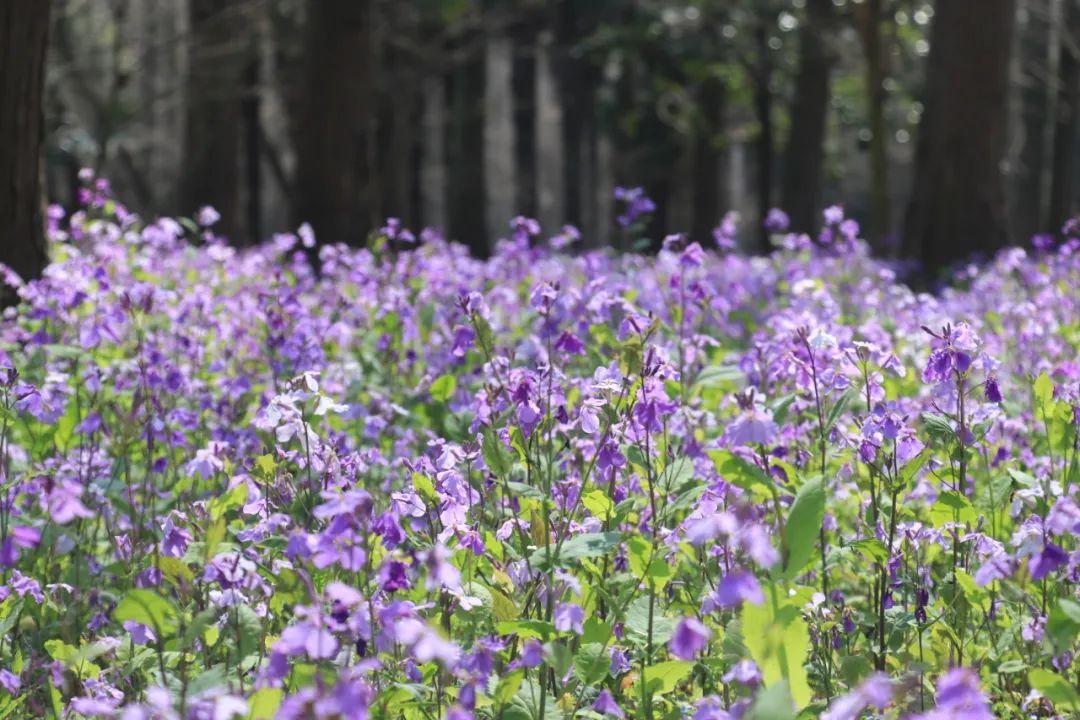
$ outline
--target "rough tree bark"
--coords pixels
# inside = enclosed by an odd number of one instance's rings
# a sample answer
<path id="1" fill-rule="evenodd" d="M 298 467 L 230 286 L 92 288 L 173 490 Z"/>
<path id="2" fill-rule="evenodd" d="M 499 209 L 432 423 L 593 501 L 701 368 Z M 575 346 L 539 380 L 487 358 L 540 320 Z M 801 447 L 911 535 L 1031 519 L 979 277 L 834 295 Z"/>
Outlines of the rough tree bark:
<path id="1" fill-rule="evenodd" d="M 884 248 L 884 238 L 892 230 L 888 178 L 888 134 L 885 121 L 885 106 L 888 96 L 885 82 L 887 75 L 887 55 L 883 41 L 882 25 L 888 13 L 883 10 L 882 0 L 869 0 L 861 5 L 856 6 L 857 20 L 865 58 L 865 78 L 871 138 L 869 148 L 871 179 L 871 210 L 868 236 L 874 247 L 880 250 Z"/>
<path id="2" fill-rule="evenodd" d="M 754 69 L 754 105 L 758 126 L 756 146 L 757 173 L 756 177 L 758 218 L 757 227 L 759 251 L 767 253 L 771 250 L 768 231 L 764 227 L 764 220 L 772 204 L 774 146 L 773 111 L 773 99 L 770 87 L 772 79 L 773 69 L 771 50 L 768 44 L 770 23 L 761 17 L 754 30 L 757 55 L 757 65 Z"/>
<path id="3" fill-rule="evenodd" d="M 805 24 L 801 28 L 799 36 L 799 68 L 795 81 L 795 90 L 791 113 L 791 128 L 785 152 L 781 207 L 789 214 L 792 230 L 810 233 L 821 224 L 816 214 L 821 203 L 823 166 L 830 77 L 833 59 L 829 44 L 829 28 L 833 12 L 832 0 L 808 0 Z"/>
<path id="4" fill-rule="evenodd" d="M 1007 215 L 1002 163 L 1006 147 L 1006 109 L 1011 30 L 1014 19 L 1014 0 L 984 0 L 975 4 L 960 0 L 946 0 L 936 4 L 927 71 L 926 108 L 919 131 L 914 184 L 905 227 L 905 245 L 909 256 L 921 260 L 925 274 L 935 274 L 944 266 L 977 253 L 989 253 L 1005 245 L 1007 234 Z"/>
<path id="5" fill-rule="evenodd" d="M 190 0 L 190 42 L 186 105 L 187 109 L 185 162 L 181 183 L 181 211 L 188 214 L 193 213 L 202 205 L 212 205 L 222 216 L 215 230 L 239 242 L 246 223 L 241 193 L 240 149 L 244 133 L 243 84 L 248 44 L 242 41 L 238 44 L 238 36 L 245 24 L 240 4 L 235 0 Z"/>
<path id="6" fill-rule="evenodd" d="M 1067 0 L 1063 29 L 1060 40 L 1061 45 L 1057 89 L 1058 97 L 1054 119 L 1053 148 L 1049 204 L 1044 226 L 1048 229 L 1057 229 L 1077 208 L 1073 190 L 1074 186 L 1077 129 L 1080 110 L 1080 0 Z"/>
<path id="7" fill-rule="evenodd" d="M 43 128 L 42 110 L 45 58 L 51 4 L 45 0 L 6 0 L 0 4 L 0 260 L 26 280 L 38 278 L 48 261 L 43 225 L 43 199 L 41 195 Z M 13 298 L 9 292 L 0 291 L 0 300 L 6 305 Z"/>
<path id="8" fill-rule="evenodd" d="M 308 0 L 303 75 L 300 86 L 302 99 L 298 106 L 300 113 L 296 126 L 297 167 L 294 210 L 297 222 L 310 222 L 318 240 L 322 244 L 341 242 L 362 245 L 372 225 L 370 214 L 370 161 L 372 85 L 371 73 L 371 9 L 369 0 Z"/>
<path id="9" fill-rule="evenodd" d="M 722 160 L 722 150 L 717 141 L 722 134 L 724 119 L 724 89 L 720 79 L 711 77 L 702 82 L 700 90 L 701 121 L 694 140 L 695 144 L 693 161 L 694 171 L 691 236 L 708 247 L 712 244 L 711 230 L 719 223 L 722 210 L 720 180 Z"/>

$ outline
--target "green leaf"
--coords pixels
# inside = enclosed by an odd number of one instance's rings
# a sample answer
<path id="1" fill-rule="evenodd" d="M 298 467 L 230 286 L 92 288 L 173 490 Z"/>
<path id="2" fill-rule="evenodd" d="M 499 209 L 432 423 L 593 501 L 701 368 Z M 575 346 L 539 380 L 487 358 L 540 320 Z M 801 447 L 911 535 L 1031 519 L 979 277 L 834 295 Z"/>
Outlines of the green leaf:
<path id="1" fill-rule="evenodd" d="M 533 638 L 547 641 L 556 634 L 553 623 L 538 620 L 499 621 L 496 626 L 498 633 L 504 635 L 514 634 L 523 639 Z"/>
<path id="2" fill-rule="evenodd" d="M 795 716 L 794 703 L 788 685 L 784 680 L 764 688 L 758 693 L 750 710 L 746 716 L 746 720 L 792 720 Z"/>
<path id="3" fill-rule="evenodd" d="M 775 485 L 771 477 L 764 472 L 759 466 L 744 459 L 726 450 L 713 450 L 708 453 L 714 461 L 714 465 L 725 481 L 747 490 L 753 490 L 755 486 L 763 488 L 767 491 L 771 491 Z"/>
<path id="4" fill-rule="evenodd" d="M 1065 707 L 1075 709 L 1080 709 L 1080 696 L 1074 686 L 1059 674 L 1040 668 L 1033 668 L 1028 675 L 1028 679 L 1032 688 L 1038 691 L 1058 708 Z"/>
<path id="5" fill-rule="evenodd" d="M 884 562 L 888 560 L 888 552 L 883 542 L 876 538 L 864 538 L 851 543 L 850 547 L 863 555 L 869 559 L 879 562 Z"/>
<path id="6" fill-rule="evenodd" d="M 786 600 L 783 588 L 775 585 L 766 589 L 766 601 L 759 605 L 744 603 L 741 613 L 741 629 L 746 647 L 761 670 L 765 686 L 769 687 L 786 680 L 796 706 L 800 708 L 811 702 L 812 696 L 804 664 L 810 645 L 809 631 L 801 615 L 800 607 Z"/>
<path id="7" fill-rule="evenodd" d="M 852 395 L 852 391 L 848 390 L 843 393 L 832 406 L 826 419 L 823 433 L 827 436 L 834 425 L 835 425 L 851 400 Z"/>
<path id="8" fill-rule="evenodd" d="M 1054 384 L 1052 380 L 1046 372 L 1042 372 L 1035 380 L 1033 384 L 1033 395 L 1035 407 L 1044 412 L 1048 410 L 1053 402 L 1054 388 Z"/>
<path id="9" fill-rule="evenodd" d="M 936 526 L 940 526 L 944 523 L 956 521 L 962 523 L 975 521 L 977 517 L 976 513 L 970 502 L 963 494 L 953 491 L 945 491 L 940 494 L 930 510 L 931 521 Z"/>
<path id="10" fill-rule="evenodd" d="M 644 646 L 648 640 L 649 618 L 649 602 L 647 597 L 641 596 L 632 602 L 625 613 L 625 626 L 629 640 L 640 646 Z M 666 643 L 671 637 L 674 631 L 675 623 L 672 619 L 661 614 L 654 609 L 652 624 L 652 638 L 654 646 Z"/>
<path id="11" fill-rule="evenodd" d="M 482 454 L 486 465 L 493 474 L 501 479 L 509 475 L 513 466 L 512 455 L 500 439 L 494 429 L 489 427 L 484 429 L 482 436 Z"/>
<path id="12" fill-rule="evenodd" d="M 644 685 L 646 695 L 659 695 L 673 691 L 677 686 L 692 670 L 695 664 L 691 661 L 668 661 L 644 668 L 638 683 Z"/>
<path id="13" fill-rule="evenodd" d="M 1060 598 L 1058 603 L 1050 612 L 1046 627 L 1047 636 L 1057 652 L 1063 652 L 1069 649 L 1080 630 L 1080 602 L 1067 598 Z"/>
<path id="14" fill-rule="evenodd" d="M 499 705 L 503 705 L 510 701 L 517 693 L 521 685 L 524 678 L 524 670 L 520 669 L 509 672 L 502 676 L 499 680 L 492 697 L 495 702 Z"/>
<path id="15" fill-rule="evenodd" d="M 446 403 L 454 394 L 457 387 L 457 382 L 455 376 L 448 374 L 444 374 L 433 381 L 429 389 L 431 397 L 436 401 Z"/>
<path id="16" fill-rule="evenodd" d="M 266 454 L 257 457 L 255 461 L 255 467 L 261 472 L 263 476 L 269 478 L 274 476 L 277 467 L 275 459 L 272 454 Z"/>
<path id="17" fill-rule="evenodd" d="M 575 671 L 578 678 L 587 686 L 595 686 L 607 676 L 610 665 L 610 657 L 603 643 L 588 643 L 582 645 L 576 654 L 575 661 Z"/>
<path id="18" fill-rule="evenodd" d="M 556 563 L 562 565 L 570 564 L 582 559 L 602 556 L 618 546 L 621 536 L 618 532 L 582 533 L 572 537 L 563 543 Z M 546 548 L 538 548 L 531 557 L 531 562 L 536 566 L 546 569 Z"/>
<path id="19" fill-rule="evenodd" d="M 248 485 L 245 483 L 239 483 L 225 493 L 213 498 L 210 502 L 208 508 L 212 522 L 221 518 L 230 510 L 242 507 L 247 500 L 248 492 Z"/>
<path id="20" fill-rule="evenodd" d="M 582 503 L 593 516 L 602 519 L 606 519 L 614 508 L 613 504 L 606 494 L 602 490 L 596 489 L 592 489 L 582 495 Z"/>
<path id="21" fill-rule="evenodd" d="M 66 450 L 73 436 L 74 430 L 79 422 L 79 416 L 78 403 L 74 402 L 70 402 L 65 413 L 57 422 L 53 436 L 53 441 L 60 450 Z"/>
<path id="22" fill-rule="evenodd" d="M 819 477 L 805 482 L 799 490 L 789 513 L 786 525 L 787 558 L 785 565 L 785 576 L 790 579 L 800 574 L 812 557 L 817 546 L 825 510 L 825 494 L 823 484 Z"/>
<path id="23" fill-rule="evenodd" d="M 119 622 L 130 620 L 141 623 L 153 629 L 160 639 L 175 633 L 178 613 L 173 602 L 148 589 L 135 589 L 128 592 L 120 602 L 114 612 L 114 618 Z"/>
<path id="24" fill-rule="evenodd" d="M 250 699 L 250 712 L 248 718 L 250 720 L 270 720 L 274 717 L 278 710 L 282 701 L 284 693 L 281 688 L 268 687 L 264 687 L 255 692 Z"/>

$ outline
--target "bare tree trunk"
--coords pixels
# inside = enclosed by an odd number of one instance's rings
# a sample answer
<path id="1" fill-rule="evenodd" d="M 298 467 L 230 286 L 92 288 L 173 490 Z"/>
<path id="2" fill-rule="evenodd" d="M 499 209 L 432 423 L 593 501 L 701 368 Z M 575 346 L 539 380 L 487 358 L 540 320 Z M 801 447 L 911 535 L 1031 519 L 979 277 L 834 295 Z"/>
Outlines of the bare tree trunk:
<path id="1" fill-rule="evenodd" d="M 702 84 L 700 101 L 702 121 L 694 140 L 694 191 L 691 233 L 693 238 L 704 243 L 711 244 L 711 231 L 718 223 L 723 210 L 721 206 L 721 182 L 722 150 L 718 141 L 722 136 L 724 120 L 724 88 L 717 78 L 709 78 Z"/>
<path id="2" fill-rule="evenodd" d="M 187 118 L 185 158 L 181 195 L 181 212 L 192 213 L 201 205 L 213 205 L 221 215 L 221 223 L 214 229 L 239 242 L 246 222 L 241 197 L 240 152 L 243 134 L 242 84 L 248 45 L 241 34 L 246 25 L 240 4 L 235 0 L 190 0 L 190 59 L 187 82 Z"/>
<path id="3" fill-rule="evenodd" d="M 483 57 L 469 59 L 457 64 L 451 80 L 452 109 L 449 130 L 448 155 L 449 176 L 454 179 L 449 185 L 449 232 L 451 238 L 467 244 L 474 254 L 481 257 L 487 256 L 491 250 L 486 231 L 485 163 L 478 161 L 483 155 L 484 149 L 483 87 L 485 78 Z"/>
<path id="4" fill-rule="evenodd" d="M 764 227 L 764 220 L 772 204 L 774 146 L 773 111 L 773 100 L 770 88 L 773 70 L 768 43 L 768 29 L 770 25 L 762 17 L 754 31 L 758 65 L 755 69 L 754 94 L 754 104 L 758 125 L 758 131 L 756 143 L 757 167 L 757 228 L 760 252 L 767 252 L 771 250 L 769 243 L 769 233 Z"/>
<path id="5" fill-rule="evenodd" d="M 1045 228 L 1057 228 L 1077 209 L 1073 191 L 1075 169 L 1076 141 L 1080 95 L 1080 22 L 1080 4 L 1075 0 L 1067 0 L 1067 6 L 1064 10 L 1064 21 L 1061 42 L 1057 88 L 1058 95 L 1053 136 L 1053 154 L 1048 212 L 1045 222 Z"/>
<path id="6" fill-rule="evenodd" d="M 301 86 L 302 100 L 298 105 L 300 116 L 296 124 L 297 180 L 294 192 L 296 220 L 311 222 L 320 243 L 338 243 L 363 244 L 371 227 L 371 166 L 370 162 L 372 85 L 371 74 L 371 0 L 308 0 L 305 36 L 305 67 Z"/>
<path id="7" fill-rule="evenodd" d="M 1042 192 L 1044 186 L 1043 177 L 1049 169 L 1044 166 L 1044 128 L 1050 83 L 1046 74 L 1047 47 L 1049 33 L 1049 0 L 1019 0 L 1020 8 L 1016 38 L 1018 56 L 1015 69 L 1020 86 L 1014 116 L 1018 116 L 1018 124 L 1012 128 L 1015 164 L 1010 166 L 1011 188 L 1014 195 L 1012 208 L 1015 212 L 1012 230 L 1022 239 L 1042 230 L 1044 199 Z"/>
<path id="8" fill-rule="evenodd" d="M 421 217 L 423 225 L 447 230 L 447 209 L 446 125 L 446 91 L 444 78 L 439 73 L 425 78 L 423 86 L 422 144 L 420 177 L 421 189 Z"/>
<path id="9" fill-rule="evenodd" d="M 538 200 L 538 213 L 541 224 L 549 232 L 553 232 L 565 219 L 564 153 L 563 142 L 563 114 L 562 99 L 557 90 L 557 83 L 552 62 L 552 37 L 547 33 L 542 35 L 537 45 L 537 57 L 535 67 L 535 119 L 536 181 Z"/>
<path id="10" fill-rule="evenodd" d="M 892 231 L 888 177 L 888 134 L 885 121 L 885 105 L 889 96 L 885 85 L 887 74 L 887 53 L 883 44 L 882 24 L 885 19 L 881 0 L 868 0 L 856 8 L 866 63 L 865 74 L 866 91 L 869 108 L 870 142 L 869 149 L 871 177 L 871 211 L 868 236 L 872 245 L 880 251 L 884 248 L 884 238 Z"/>
<path id="11" fill-rule="evenodd" d="M 808 0 L 806 22 L 799 31 L 799 68 L 795 83 L 795 92 L 791 114 L 791 128 L 785 153 L 782 207 L 789 214 L 792 230 L 810 233 L 819 225 L 817 214 L 821 203 L 823 163 L 831 68 L 833 60 L 828 44 L 832 12 L 832 0 Z"/>
<path id="12" fill-rule="evenodd" d="M 7 0 L 0 4 L 0 260 L 26 280 L 37 279 L 48 262 L 43 219 L 42 177 L 43 121 L 42 115 L 45 60 L 49 25 L 50 3 L 45 0 Z M 13 299 L 9 292 L 2 291 L 0 297 L 5 305 Z"/>
<path id="13" fill-rule="evenodd" d="M 484 138 L 483 164 L 484 168 L 485 194 L 488 201 L 485 215 L 487 236 L 492 241 L 507 235 L 509 222 L 516 213 L 516 169 L 515 165 L 513 107 L 513 47 L 509 38 L 502 35 L 488 38 L 485 43 Z"/>
<path id="14" fill-rule="evenodd" d="M 261 103 L 260 82 L 260 63 L 257 41 L 254 37 L 251 42 L 253 46 L 245 72 L 244 95 L 242 101 L 242 106 L 244 133 L 244 155 L 247 233 L 250 242 L 257 243 L 262 239 L 262 133 L 260 125 L 260 107 Z"/>
<path id="15" fill-rule="evenodd" d="M 922 261 L 925 273 L 935 273 L 947 264 L 976 253 L 990 253 L 1004 245 L 1007 237 L 1007 214 L 1002 162 L 1006 148 L 1006 110 L 1011 31 L 1014 15 L 1014 0 L 984 0 L 976 4 L 952 0 L 937 3 L 931 34 L 931 47 L 927 70 L 926 109 L 919 132 L 914 185 L 905 228 L 905 241 L 908 254 Z"/>

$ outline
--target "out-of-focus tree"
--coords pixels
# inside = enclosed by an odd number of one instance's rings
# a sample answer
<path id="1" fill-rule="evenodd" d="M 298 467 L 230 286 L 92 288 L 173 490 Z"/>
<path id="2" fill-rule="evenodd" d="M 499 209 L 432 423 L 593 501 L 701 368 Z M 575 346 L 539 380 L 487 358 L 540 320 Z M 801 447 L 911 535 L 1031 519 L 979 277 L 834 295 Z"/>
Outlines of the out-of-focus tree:
<path id="1" fill-rule="evenodd" d="M 818 213 L 821 203 L 823 162 L 829 96 L 830 76 L 835 59 L 832 38 L 834 19 L 834 6 L 832 0 L 807 0 L 805 17 L 799 32 L 799 65 L 795 80 L 794 96 L 791 108 L 791 123 L 785 153 L 782 199 L 781 204 L 789 215 L 792 229 L 801 232 L 812 232 L 820 225 Z"/>
<path id="2" fill-rule="evenodd" d="M 300 98 L 295 107 L 299 109 L 294 140 L 297 157 L 296 180 L 293 193 L 296 222 L 310 222 L 320 242 L 362 244 L 368 229 L 375 226 L 371 188 L 373 167 L 372 104 L 371 0 L 307 0 L 304 34 L 304 67 L 298 89 Z"/>
<path id="3" fill-rule="evenodd" d="M 888 94 L 886 83 L 890 55 L 893 20 L 896 10 L 895 3 L 888 0 L 866 0 L 855 7 L 854 16 L 863 50 L 865 66 L 865 90 L 868 115 L 870 175 L 871 179 L 870 197 L 869 238 L 881 250 L 883 237 L 891 230 L 888 155 L 889 133 L 886 123 L 886 105 Z"/>
<path id="4" fill-rule="evenodd" d="M 7 0 L 0 4 L 0 260 L 26 280 L 37 278 L 48 261 L 44 233 L 43 197 L 41 193 L 43 130 L 44 124 L 42 115 L 46 51 L 51 4 L 46 0 Z M 11 294 L 5 290 L 0 298 L 9 303 Z"/>
<path id="5" fill-rule="evenodd" d="M 905 227 L 905 242 L 908 255 L 921 261 L 926 272 L 935 272 L 954 261 L 978 253 L 987 253 L 1003 246 L 1007 237 L 1006 199 L 1002 164 L 1006 149 L 1006 108 L 1014 0 L 985 0 L 979 4 L 948 0 L 938 3 L 934 14 L 926 76 L 926 110 L 920 125 L 915 177 Z"/>
<path id="6" fill-rule="evenodd" d="M 242 202 L 241 147 L 244 140 L 244 103 L 250 89 L 245 87 L 253 50 L 252 22 L 245 12 L 244 0 L 189 0 L 189 58 L 186 85 L 186 118 L 185 159 L 181 181 L 181 208 L 184 213 L 193 213 L 203 205 L 213 205 L 222 217 L 217 231 L 238 241 L 245 218 Z"/>
<path id="7" fill-rule="evenodd" d="M 1078 208 L 1075 194 L 1076 182 L 1077 129 L 1080 124 L 1080 21 L 1080 0 L 1065 0 L 1065 6 L 1062 11 L 1063 21 L 1059 37 L 1060 53 L 1058 68 L 1055 79 L 1056 105 L 1053 116 L 1053 146 L 1048 211 L 1044 226 L 1047 230 L 1058 228 L 1063 220 L 1077 212 Z"/>

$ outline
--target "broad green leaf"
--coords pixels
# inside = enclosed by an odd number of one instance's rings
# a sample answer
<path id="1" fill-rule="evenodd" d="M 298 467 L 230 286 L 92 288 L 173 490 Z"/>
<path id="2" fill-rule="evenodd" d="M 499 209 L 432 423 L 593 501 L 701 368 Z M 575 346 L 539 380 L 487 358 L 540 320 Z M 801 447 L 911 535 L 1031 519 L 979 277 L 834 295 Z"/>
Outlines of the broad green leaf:
<path id="1" fill-rule="evenodd" d="M 1035 379 L 1033 386 L 1033 395 L 1035 407 L 1042 412 L 1049 414 L 1049 409 L 1053 401 L 1054 389 L 1054 383 L 1047 373 L 1043 372 Z"/>
<path id="2" fill-rule="evenodd" d="M 546 641 L 555 635 L 555 629 L 552 623 L 539 620 L 518 620 L 514 621 L 506 621 L 497 623 L 496 628 L 499 634 L 505 635 L 514 634 L 523 639 L 535 638 Z"/>
<path id="3" fill-rule="evenodd" d="M 648 695 L 661 695 L 672 691 L 692 670 L 695 663 L 691 661 L 667 661 L 644 668 L 638 683 L 643 685 Z M 635 691 L 635 696 L 641 691 Z"/>
<path id="4" fill-rule="evenodd" d="M 564 542 L 560 550 L 556 564 L 563 565 L 571 564 L 582 559 L 602 556 L 618 546 L 621 536 L 619 532 L 598 532 L 594 533 L 585 533 L 574 536 Z M 531 562 L 536 566 L 546 569 L 547 558 L 546 553 L 546 548 L 538 548 L 531 557 Z M 550 550 L 554 552 L 554 547 Z"/>
<path id="5" fill-rule="evenodd" d="M 486 465 L 493 474 L 500 478 L 505 478 L 511 472 L 513 465 L 512 455 L 492 428 L 484 428 L 482 435 L 482 454 Z"/>
<path id="6" fill-rule="evenodd" d="M 225 493 L 213 498 L 210 502 L 208 508 L 212 522 L 221 518 L 230 510 L 242 507 L 247 500 L 248 492 L 248 485 L 245 483 L 239 483 Z"/>
<path id="7" fill-rule="evenodd" d="M 594 516 L 601 519 L 606 519 L 614 508 L 613 504 L 604 491 L 597 489 L 592 489 L 582 494 L 582 503 L 589 512 Z"/>
<path id="8" fill-rule="evenodd" d="M 944 523 L 956 521 L 961 523 L 968 522 L 974 522 L 977 518 L 976 512 L 968 499 L 959 492 L 951 491 L 945 491 L 940 494 L 930 510 L 931 520 L 935 526 L 940 526 Z"/>
<path id="9" fill-rule="evenodd" d="M 503 705 L 510 701 L 517 693 L 521 685 L 524 678 L 524 670 L 520 669 L 509 672 L 500 678 L 492 695 L 492 698 L 497 705 Z"/>
<path id="10" fill-rule="evenodd" d="M 133 589 L 127 593 L 118 605 L 114 613 L 114 618 L 119 622 L 130 620 L 144 624 L 154 630 L 158 637 L 166 637 L 175 632 L 177 625 L 177 610 L 172 601 L 165 598 L 150 589 Z"/>
<path id="11" fill-rule="evenodd" d="M 457 382 L 455 376 L 448 374 L 444 374 L 433 381 L 429 389 L 431 397 L 436 401 L 446 403 L 454 394 L 457 387 Z"/>
<path id="12" fill-rule="evenodd" d="M 1069 708 L 1080 711 L 1080 697 L 1074 685 L 1059 674 L 1040 668 L 1034 668 L 1029 671 L 1028 678 L 1031 687 L 1036 690 L 1053 703 L 1058 709 Z"/>
<path id="13" fill-rule="evenodd" d="M 794 705 L 790 690 L 786 681 L 781 681 L 775 684 L 763 688 L 759 691 L 749 712 L 746 716 L 746 720 L 791 720 L 796 717 Z"/>
<path id="14" fill-rule="evenodd" d="M 818 546 L 819 536 L 823 521 L 825 508 L 825 493 L 821 479 L 817 478 L 805 482 L 799 490 L 788 516 L 786 527 L 787 555 L 785 566 L 785 576 L 790 579 L 799 575 L 813 556 Z"/>
<path id="15" fill-rule="evenodd" d="M 869 559 L 879 562 L 885 562 L 888 558 L 888 551 L 885 547 L 883 542 L 876 538 L 864 538 L 851 543 L 850 547 L 863 555 Z"/>
<path id="16" fill-rule="evenodd" d="M 766 601 L 758 605 L 744 603 L 741 613 L 741 629 L 745 644 L 761 670 L 765 686 L 769 687 L 782 681 L 787 681 L 792 697 L 799 709 L 809 703 L 813 695 L 809 685 L 804 664 L 810 645 L 809 631 L 798 606 L 785 600 L 782 587 L 773 586 L 765 589 Z"/>
<path id="17" fill-rule="evenodd" d="M 281 688 L 265 687 L 255 692 L 250 699 L 250 707 L 249 720 L 271 720 L 276 714 L 281 704 L 284 693 Z"/>
<path id="18" fill-rule="evenodd" d="M 1046 627 L 1046 634 L 1057 652 L 1064 652 L 1070 648 L 1080 630 L 1080 602 L 1067 598 L 1061 598 L 1055 607 L 1050 612 Z"/>
<path id="19" fill-rule="evenodd" d="M 771 477 L 764 472 L 759 466 L 744 459 L 726 450 L 714 450 L 708 453 L 713 460 L 714 465 L 725 481 L 748 490 L 753 490 L 756 486 L 769 491 L 776 486 Z"/>

